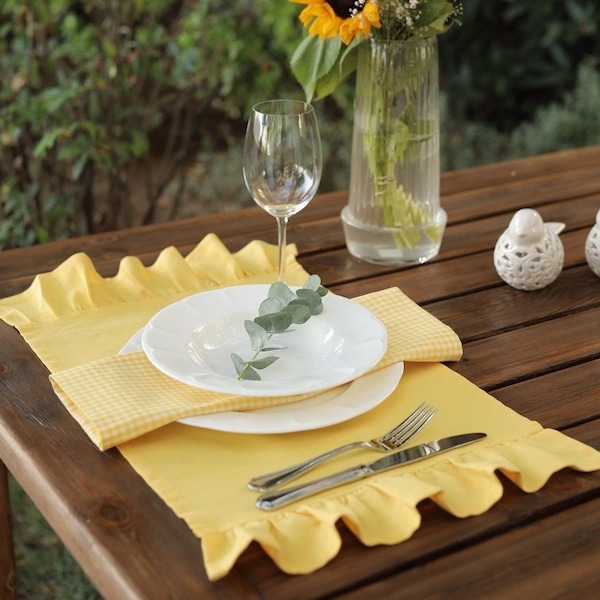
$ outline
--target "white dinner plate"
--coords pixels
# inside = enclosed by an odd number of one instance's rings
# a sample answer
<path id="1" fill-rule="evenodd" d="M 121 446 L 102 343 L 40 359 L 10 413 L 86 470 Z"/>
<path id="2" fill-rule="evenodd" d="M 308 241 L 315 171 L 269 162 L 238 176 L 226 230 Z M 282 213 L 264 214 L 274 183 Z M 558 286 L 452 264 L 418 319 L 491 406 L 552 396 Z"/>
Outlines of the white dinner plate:
<path id="1" fill-rule="evenodd" d="M 178 421 L 187 425 L 226 432 L 254 434 L 274 434 L 310 430 L 329 426 L 343 422 L 360 415 L 376 407 L 394 391 L 404 372 L 404 363 L 399 363 L 359 377 L 351 382 L 326 391 L 306 400 L 252 411 L 230 411 L 184 418 Z M 121 353 L 142 350 L 141 339 L 143 330 L 139 330 L 121 349 Z"/>
<path id="2" fill-rule="evenodd" d="M 231 357 L 234 352 L 249 360 L 254 353 L 251 349 L 249 337 L 244 327 L 244 321 L 258 316 L 258 307 L 268 294 L 269 285 L 247 285 L 228 287 L 195 294 L 165 307 L 150 319 L 142 334 L 142 348 L 152 364 L 168 376 L 192 386 L 222 393 L 261 397 L 284 396 L 322 391 L 350 382 L 370 370 L 384 355 L 387 344 L 387 333 L 385 327 L 368 309 L 349 299 L 330 293 L 323 298 L 323 311 L 304 324 L 292 326 L 291 330 L 272 336 L 268 346 L 284 346 L 281 350 L 264 354 L 274 354 L 280 357 L 275 363 L 260 371 L 261 380 L 238 380 Z"/>

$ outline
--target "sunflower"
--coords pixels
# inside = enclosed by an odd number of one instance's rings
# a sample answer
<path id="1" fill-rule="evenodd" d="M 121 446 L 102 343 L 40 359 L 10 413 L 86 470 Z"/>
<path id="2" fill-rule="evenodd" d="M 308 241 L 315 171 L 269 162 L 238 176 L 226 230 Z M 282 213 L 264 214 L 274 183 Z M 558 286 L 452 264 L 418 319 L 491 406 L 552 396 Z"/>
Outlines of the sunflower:
<path id="1" fill-rule="evenodd" d="M 367 38 L 372 27 L 380 28 L 379 11 L 375 0 L 289 0 L 292 2 L 307 5 L 302 11 L 299 17 L 301 21 L 308 30 L 310 35 L 318 35 L 321 39 L 332 38 L 338 35 L 344 44 L 349 44 L 354 38 L 358 38 L 362 33 Z"/>

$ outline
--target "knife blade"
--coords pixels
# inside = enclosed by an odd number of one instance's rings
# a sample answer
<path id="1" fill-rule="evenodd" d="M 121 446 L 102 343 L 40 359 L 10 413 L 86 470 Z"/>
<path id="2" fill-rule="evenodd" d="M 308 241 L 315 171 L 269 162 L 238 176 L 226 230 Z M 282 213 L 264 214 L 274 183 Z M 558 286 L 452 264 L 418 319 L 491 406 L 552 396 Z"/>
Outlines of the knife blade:
<path id="1" fill-rule="evenodd" d="M 386 456 L 368 464 L 364 464 L 344 470 L 329 476 L 306 483 L 261 495 L 255 503 L 258 508 L 264 510 L 272 510 L 286 505 L 294 501 L 343 484 L 369 477 L 382 472 L 404 465 L 425 459 L 438 454 L 476 441 L 485 438 L 487 434 L 478 432 L 457 435 L 439 439 L 405 449 Z"/>

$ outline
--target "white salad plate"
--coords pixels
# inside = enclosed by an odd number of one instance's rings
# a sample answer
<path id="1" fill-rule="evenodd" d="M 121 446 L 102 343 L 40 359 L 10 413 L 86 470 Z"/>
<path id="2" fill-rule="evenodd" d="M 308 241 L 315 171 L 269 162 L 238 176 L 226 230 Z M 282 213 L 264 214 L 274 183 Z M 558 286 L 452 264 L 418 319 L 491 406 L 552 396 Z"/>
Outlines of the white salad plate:
<path id="1" fill-rule="evenodd" d="M 323 391 L 353 381 L 374 367 L 383 356 L 387 346 L 387 332 L 384 325 L 365 307 L 349 299 L 330 293 L 323 298 L 323 311 L 303 324 L 292 326 L 289 331 L 273 335 L 267 345 L 283 348 L 276 351 L 261 353 L 261 356 L 276 355 L 280 359 L 260 372 L 261 380 L 238 380 L 231 354 L 236 353 L 247 361 L 254 355 L 244 324 L 245 319 L 251 320 L 258 315 L 258 307 L 268 296 L 269 285 L 242 285 L 197 293 L 165 307 L 152 317 L 142 332 L 141 343 L 146 356 L 155 367 L 172 378 L 194 387 L 229 394 L 262 397 L 285 396 Z"/>
<path id="2" fill-rule="evenodd" d="M 178 422 L 191 426 L 226 432 L 248 434 L 276 434 L 310 430 L 326 427 L 344 422 L 365 413 L 379 405 L 395 390 L 404 372 L 404 363 L 401 362 L 364 375 L 350 382 L 318 394 L 306 400 L 250 411 L 230 411 L 187 417 Z M 139 330 L 121 349 L 122 353 L 142 350 L 141 341 L 143 330 Z"/>

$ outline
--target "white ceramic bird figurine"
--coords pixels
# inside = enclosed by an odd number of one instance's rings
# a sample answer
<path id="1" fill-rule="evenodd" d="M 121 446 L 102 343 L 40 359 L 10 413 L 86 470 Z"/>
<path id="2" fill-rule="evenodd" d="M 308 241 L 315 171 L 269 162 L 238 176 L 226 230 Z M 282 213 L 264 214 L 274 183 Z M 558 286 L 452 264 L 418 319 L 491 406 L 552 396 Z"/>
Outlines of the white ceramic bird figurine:
<path id="1" fill-rule="evenodd" d="M 500 277 L 508 284 L 517 289 L 528 291 L 542 289 L 554 281 L 562 270 L 564 259 L 564 249 L 558 234 L 566 227 L 563 223 L 549 222 L 545 224 L 539 212 L 529 208 L 518 210 L 513 216 L 508 227 L 499 238 L 496 244 L 494 252 L 494 265 Z"/>
<path id="2" fill-rule="evenodd" d="M 600 210 L 598 210 L 596 217 L 596 222 L 590 231 L 586 239 L 585 248 L 586 260 L 591 270 L 600 278 Z"/>

